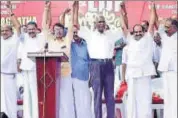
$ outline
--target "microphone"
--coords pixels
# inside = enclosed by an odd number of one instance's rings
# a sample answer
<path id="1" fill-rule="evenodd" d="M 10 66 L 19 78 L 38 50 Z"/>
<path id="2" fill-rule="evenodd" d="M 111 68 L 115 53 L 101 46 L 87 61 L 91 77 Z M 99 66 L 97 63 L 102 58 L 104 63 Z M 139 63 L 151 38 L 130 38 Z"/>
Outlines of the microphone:
<path id="1" fill-rule="evenodd" d="M 48 42 L 46 42 L 44 49 L 45 47 L 45 51 L 48 51 Z"/>

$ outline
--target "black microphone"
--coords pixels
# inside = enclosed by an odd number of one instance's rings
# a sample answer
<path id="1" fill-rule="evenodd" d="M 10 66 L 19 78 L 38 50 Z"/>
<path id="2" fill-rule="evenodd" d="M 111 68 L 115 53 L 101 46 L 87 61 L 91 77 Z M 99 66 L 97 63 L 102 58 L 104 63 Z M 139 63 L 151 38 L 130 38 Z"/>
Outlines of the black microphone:
<path id="1" fill-rule="evenodd" d="M 48 49 L 48 42 L 46 42 L 45 47 L 44 47 L 47 52 Z"/>

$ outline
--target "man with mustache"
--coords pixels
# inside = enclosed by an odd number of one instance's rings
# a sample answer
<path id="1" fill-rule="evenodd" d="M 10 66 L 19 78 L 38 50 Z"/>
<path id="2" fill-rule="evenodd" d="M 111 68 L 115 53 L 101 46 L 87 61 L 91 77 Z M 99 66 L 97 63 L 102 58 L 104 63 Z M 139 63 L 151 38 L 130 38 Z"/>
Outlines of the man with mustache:
<path id="1" fill-rule="evenodd" d="M 75 102 L 76 118 L 92 118 L 91 109 L 91 104 L 90 93 L 88 84 L 89 76 L 89 60 L 90 60 L 88 52 L 87 45 L 86 41 L 78 36 L 78 32 L 79 28 L 78 26 L 79 22 L 78 18 L 79 10 L 79 1 L 77 1 L 76 5 L 75 5 L 73 10 L 74 14 L 73 21 L 75 25 L 73 29 L 73 39 L 71 45 L 71 63 L 72 71 L 71 75 L 72 79 L 73 96 L 74 96 L 73 99 L 75 98 Z"/>
<path id="2" fill-rule="evenodd" d="M 23 102 L 24 103 L 23 108 L 23 116 L 26 118 L 38 118 L 38 99 L 37 88 L 37 84 L 36 65 L 36 61 L 31 59 L 27 57 L 27 53 L 30 52 L 38 52 L 43 50 L 45 43 L 45 38 L 43 33 L 37 33 L 37 29 L 38 27 L 36 23 L 32 21 L 28 23 L 27 24 L 27 33 L 23 33 L 23 42 L 21 42 L 19 46 L 18 59 L 18 69 L 20 73 L 23 77 L 24 81 L 24 94 L 23 92 L 24 97 Z"/>
<path id="3" fill-rule="evenodd" d="M 1 117 L 7 118 L 16 118 L 17 116 L 17 105 L 16 84 L 15 74 L 17 73 L 17 52 L 18 46 L 20 42 L 21 36 L 20 24 L 17 19 L 12 10 L 12 7 L 10 2 L 7 2 L 6 6 L 7 8 L 8 14 L 13 25 L 16 31 L 13 31 L 13 30 L 12 26 L 8 25 L 1 26 Z M 3 112 L 7 115 L 2 115 L 4 114 L 2 112 Z"/>
<path id="4" fill-rule="evenodd" d="M 77 70 L 74 69 L 77 69 L 72 65 L 74 64 L 79 65 L 79 63 L 75 62 L 73 62 L 73 56 L 76 56 L 76 52 L 73 52 L 73 48 L 71 47 L 72 43 L 72 39 L 76 40 L 77 43 L 81 42 L 80 41 L 76 34 L 77 31 L 76 26 L 74 28 L 74 21 L 73 23 L 74 15 L 74 11 L 76 11 L 77 5 L 77 1 L 74 1 L 72 13 L 72 20 L 69 21 L 68 28 L 66 36 L 64 36 L 64 25 L 60 23 L 55 23 L 53 26 L 53 30 L 54 34 L 48 33 L 50 32 L 49 28 L 51 24 L 51 2 L 46 2 L 43 15 L 42 28 L 42 29 L 45 33 L 45 36 L 47 41 L 49 45 L 49 52 L 53 51 L 56 52 L 63 52 L 69 57 L 69 61 L 67 62 L 62 62 L 61 65 L 61 70 L 60 75 L 61 73 L 60 79 L 57 79 L 56 83 L 59 88 L 57 92 L 58 94 L 59 92 L 59 96 L 57 96 L 57 102 L 59 106 L 59 117 L 62 118 L 75 118 L 77 114 L 78 118 L 86 117 L 91 115 L 87 113 L 84 107 L 85 106 L 87 105 L 84 105 L 89 103 L 87 102 L 89 101 L 83 102 L 86 103 L 79 106 L 77 105 L 82 101 L 83 101 L 81 92 L 75 88 L 77 88 L 83 86 L 85 86 L 85 84 L 80 84 L 79 86 L 75 83 L 80 83 L 76 78 L 80 77 L 80 80 L 82 76 L 77 76 L 75 75 Z M 71 73 L 75 78 L 76 79 L 72 79 Z M 85 55 L 85 45 L 83 49 Z M 72 86 L 74 80 L 75 85 Z M 83 61 L 82 57 L 79 58 Z M 76 93 L 78 93 L 78 96 L 76 96 Z M 81 117 L 81 114 L 85 114 L 83 115 Z M 76 92 L 74 94 L 73 90 L 74 91 Z M 75 72 L 74 74 L 73 72 L 75 70 Z M 81 79 L 85 79 L 87 78 L 83 78 Z M 83 46 L 83 44 L 80 45 Z M 77 97 L 81 96 L 80 97 L 80 98 Z M 82 110 L 82 111 L 79 110 L 83 109 Z"/>
<path id="5" fill-rule="evenodd" d="M 161 45 L 161 57 L 159 62 L 158 69 L 162 74 L 164 86 L 164 118 L 177 118 L 177 37 L 178 25 L 178 21 L 170 18 L 168 18 L 165 22 L 164 26 L 165 31 L 164 32 L 160 32 L 160 37 L 157 42 L 159 42 Z"/>
<path id="6" fill-rule="evenodd" d="M 152 110 L 151 106 L 152 102 L 151 83 L 151 76 L 156 74 L 154 65 L 152 60 L 153 52 L 153 32 L 155 20 L 155 14 L 156 16 L 155 10 L 155 6 L 154 2 L 151 2 L 151 12 L 149 26 L 147 33 L 144 32 L 144 28 L 139 24 L 136 24 L 133 28 L 133 32 L 134 32 L 133 36 L 130 35 L 128 30 L 123 19 L 123 13 L 121 13 L 121 19 L 125 36 L 128 41 L 128 44 L 124 50 L 123 55 L 123 61 L 122 59 L 123 68 L 122 70 L 123 80 L 127 79 L 128 89 L 127 110 L 127 118 L 151 118 L 152 116 Z"/>

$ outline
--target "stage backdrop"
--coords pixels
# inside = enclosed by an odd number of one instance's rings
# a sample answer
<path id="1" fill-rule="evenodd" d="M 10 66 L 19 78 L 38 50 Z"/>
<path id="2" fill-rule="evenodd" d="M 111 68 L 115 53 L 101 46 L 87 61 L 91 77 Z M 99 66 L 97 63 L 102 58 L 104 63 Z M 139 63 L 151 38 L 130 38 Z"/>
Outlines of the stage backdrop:
<path id="1" fill-rule="evenodd" d="M 84 26 L 92 27 L 95 16 L 99 13 L 104 15 L 106 18 L 107 23 L 109 24 L 112 29 L 118 29 L 120 26 L 119 13 L 120 9 L 119 5 L 121 1 L 80 1 L 80 16 L 79 20 L 81 25 L 86 25 Z M 25 0 L 21 1 L 12 1 L 14 12 L 18 18 L 21 24 L 23 25 L 30 21 L 35 21 L 37 22 L 39 27 L 41 27 L 42 15 L 44 7 L 44 2 L 42 1 L 27 1 Z M 148 20 L 149 16 L 150 2 L 146 1 L 126 1 L 126 6 L 128 13 L 129 25 L 130 29 L 134 24 L 138 23 L 142 20 Z M 156 4 L 157 12 L 159 15 L 159 17 L 164 18 L 169 17 L 172 15 L 177 15 L 177 2 L 175 1 L 156 1 Z M 52 17 L 53 23 L 58 22 L 61 14 L 64 10 L 64 9 L 69 7 L 70 8 L 73 2 L 71 1 L 52 1 Z M 6 1 L 2 1 L 1 4 L 1 25 L 5 24 L 3 23 L 8 23 L 9 25 L 9 19 L 7 16 L 7 12 L 5 8 L 5 5 Z M 66 24 L 67 22 L 69 17 L 71 16 L 67 16 L 66 20 Z"/>

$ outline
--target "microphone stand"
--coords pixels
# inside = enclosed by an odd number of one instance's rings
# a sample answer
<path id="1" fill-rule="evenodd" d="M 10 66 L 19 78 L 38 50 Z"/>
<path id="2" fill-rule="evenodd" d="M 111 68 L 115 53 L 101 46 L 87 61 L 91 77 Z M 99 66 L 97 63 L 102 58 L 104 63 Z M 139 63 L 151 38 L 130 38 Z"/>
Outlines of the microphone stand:
<path id="1" fill-rule="evenodd" d="M 44 66 L 44 70 L 43 74 L 44 80 L 44 85 L 43 88 L 44 86 L 43 100 L 43 118 L 45 118 L 45 109 L 46 95 L 46 54 L 48 51 L 48 43 L 45 44 L 44 57 L 44 63 L 43 61 Z"/>

